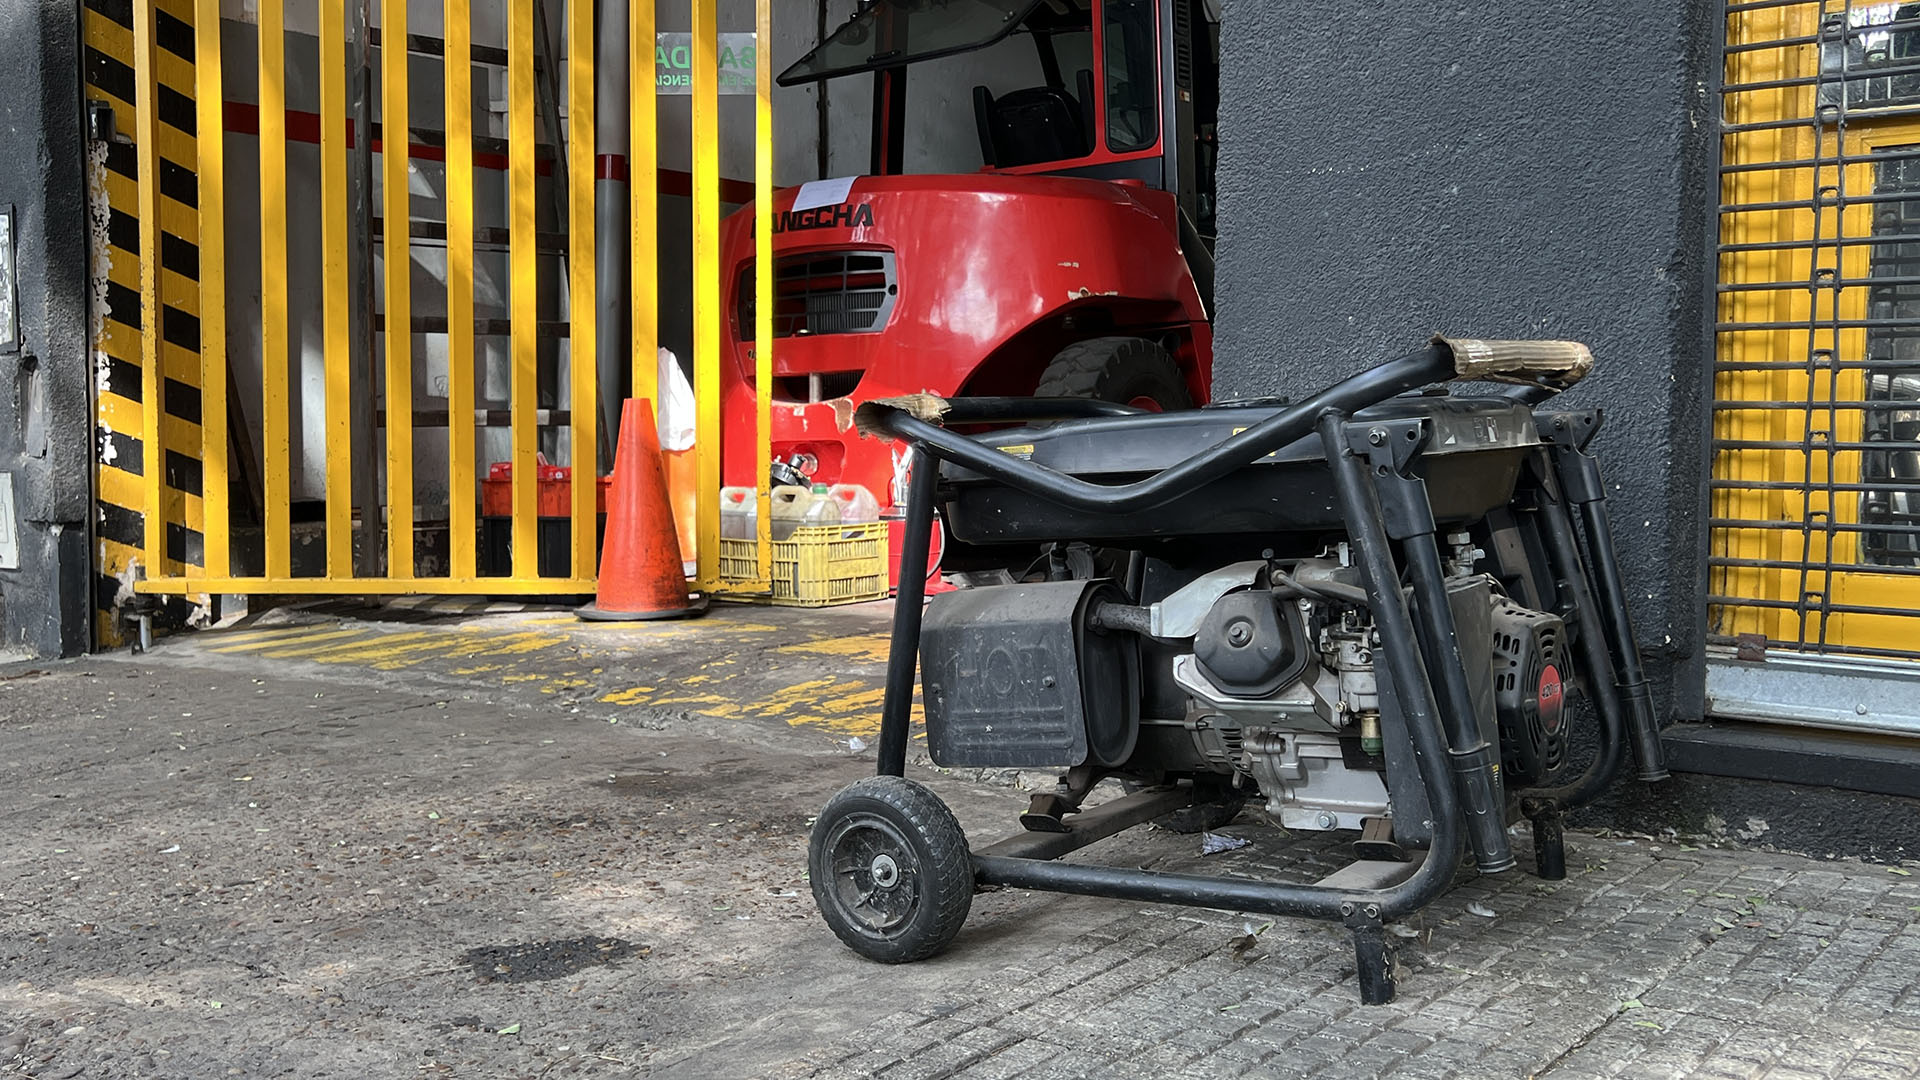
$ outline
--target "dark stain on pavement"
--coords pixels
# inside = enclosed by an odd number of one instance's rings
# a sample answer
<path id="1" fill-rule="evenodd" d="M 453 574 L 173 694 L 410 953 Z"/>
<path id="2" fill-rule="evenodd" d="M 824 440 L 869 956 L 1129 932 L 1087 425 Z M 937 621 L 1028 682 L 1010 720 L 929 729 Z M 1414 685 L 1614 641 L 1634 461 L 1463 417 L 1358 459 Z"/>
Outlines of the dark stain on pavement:
<path id="1" fill-rule="evenodd" d="M 520 983 L 543 981 L 568 976 L 589 968 L 617 963 L 632 957 L 645 957 L 651 953 L 651 947 L 611 938 L 584 937 L 573 939 L 474 948 L 461 955 L 460 962 L 469 967 L 485 982 Z"/>

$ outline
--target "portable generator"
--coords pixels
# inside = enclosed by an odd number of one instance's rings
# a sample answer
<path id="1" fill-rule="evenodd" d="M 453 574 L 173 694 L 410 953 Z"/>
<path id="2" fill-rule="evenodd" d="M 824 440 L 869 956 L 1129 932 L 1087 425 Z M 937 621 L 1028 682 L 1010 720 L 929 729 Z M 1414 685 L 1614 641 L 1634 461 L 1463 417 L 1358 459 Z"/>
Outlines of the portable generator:
<path id="1" fill-rule="evenodd" d="M 855 419 L 865 433 L 906 442 L 914 463 L 876 775 L 841 790 L 819 815 L 810 842 L 810 884 L 824 919 L 853 950 L 881 962 L 908 962 L 937 954 L 957 935 L 978 886 L 1006 886 L 1340 921 L 1353 932 L 1362 1000 L 1382 1004 L 1394 994 L 1386 924 L 1426 905 L 1451 884 L 1466 852 L 1482 874 L 1515 867 L 1509 825 L 1530 822 L 1538 874 L 1564 877 L 1563 816 L 1609 787 L 1631 742 L 1643 781 L 1665 777 L 1651 699 L 1631 633 L 1598 462 L 1587 450 L 1602 421 L 1598 411 L 1542 407 L 1592 369 L 1584 345 L 1435 338 L 1427 348 L 1360 373 L 1296 404 L 1236 403 L 1158 415 L 1092 400 L 898 398 L 864 404 Z M 1221 826 L 1253 800 L 1290 832 L 1353 832 L 1356 862 L 1317 883 L 1289 883 L 1059 862 L 1059 857 L 1147 821 L 1189 832 Z M 904 775 L 916 668 L 922 681 L 928 754 L 941 767 L 1062 770 L 1057 789 L 1033 794 L 1014 837 L 974 849 L 940 799 Z M 953 539 L 982 552 L 1037 556 L 1011 583 L 953 591 L 924 604 L 925 557 L 936 506 Z M 1131 793 L 1082 808 L 1095 784 L 1117 778 Z M 1575 745 L 1594 747 L 1584 771 L 1568 776 Z"/>

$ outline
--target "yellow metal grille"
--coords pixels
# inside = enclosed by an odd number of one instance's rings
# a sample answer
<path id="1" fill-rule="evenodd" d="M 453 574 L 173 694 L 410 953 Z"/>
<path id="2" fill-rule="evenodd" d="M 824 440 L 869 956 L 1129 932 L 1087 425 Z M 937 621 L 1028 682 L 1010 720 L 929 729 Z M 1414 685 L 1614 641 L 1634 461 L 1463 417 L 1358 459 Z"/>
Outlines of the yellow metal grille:
<path id="1" fill-rule="evenodd" d="M 1920 5 L 1759 0 L 1726 4 L 1711 508 L 1711 632 L 1723 642 L 1813 653 L 1920 659 Z"/>
<path id="2" fill-rule="evenodd" d="M 131 0 L 121 16 L 87 10 L 90 85 L 111 100 L 125 139 L 94 170 L 116 216 L 106 272 L 116 292 L 97 344 L 115 362 L 101 396 L 101 574 L 146 593 L 569 594 L 595 590 L 600 421 L 620 411 L 599 400 L 596 307 L 596 9 L 586 0 L 438 0 L 444 41 L 409 34 L 424 8 L 417 0 L 378 0 L 377 38 L 356 23 L 356 5 L 255 0 L 254 42 L 222 50 L 219 0 Z M 720 189 L 719 0 L 688 0 L 695 33 L 691 128 L 694 264 L 663 269 L 658 262 L 659 153 L 654 72 L 655 0 L 608 0 L 629 6 L 631 161 L 632 319 L 631 329 L 633 396 L 656 400 L 660 273 L 691 275 L 699 411 L 700 581 L 723 591 L 767 594 L 772 557 L 764 492 L 755 572 L 722 581 L 717 540 Z M 512 563 L 500 576 L 484 576 L 479 561 L 480 424 L 506 423 Z M 541 448 L 570 448 L 577 462 L 566 499 L 572 539 L 556 570 L 541 568 Z M 773 195 L 771 63 L 759 63 L 753 132 L 756 204 L 764 210 Z M 427 315 L 408 278 L 415 263 L 410 238 L 445 238 L 445 317 Z M 445 558 L 416 551 L 415 508 L 428 481 L 447 490 Z M 504 320 L 476 318 L 476 296 L 488 294 L 477 244 L 505 245 Z M 257 253 L 258 330 L 227 310 L 227 297 L 254 287 L 228 278 L 231 252 Z M 258 135 L 258 192 L 235 192 L 224 131 Z M 444 410 L 415 399 L 428 335 L 445 335 Z M 489 66 L 505 75 L 505 140 L 475 130 Z M 445 452 L 430 477 L 416 476 L 420 428 L 445 426 Z M 484 335 L 505 339 L 500 379 L 479 379 Z M 359 153 L 378 156 L 379 191 L 353 195 Z M 772 331 L 764 319 L 755 336 L 760 385 L 770 384 Z M 228 100 L 241 72 L 258 64 L 258 103 Z M 294 421 L 323 429 L 322 449 L 302 462 Z M 325 556 L 296 571 L 296 543 L 317 533 Z M 772 42 L 772 0 L 750 5 L 760 42 Z M 476 219 L 476 199 L 492 188 L 505 228 Z M 229 342 L 247 333 L 248 379 L 236 380 Z M 444 132 L 423 131 L 417 115 L 444 101 Z M 544 10 L 566 45 L 566 63 L 548 54 Z M 504 26 L 505 48 L 475 44 L 475 28 Z M 300 36 L 318 30 L 314 79 L 288 67 L 313 63 Z M 369 331 L 356 326 L 356 303 L 377 294 Z M 442 199 L 421 198 L 422 174 L 443 178 Z M 302 291 L 317 294 L 315 325 L 301 325 Z M 289 199 L 290 176 L 317 186 L 317 197 Z M 759 407 L 761 458 L 768 458 L 769 415 Z M 505 410 L 477 400 L 505 384 Z M 259 221 L 229 215 L 258 197 Z M 300 365 L 322 352 L 317 381 Z M 377 548 L 377 558 L 356 558 L 356 544 Z M 442 84 L 416 94 L 423 72 Z M 444 220 L 422 220 L 440 202 Z"/>

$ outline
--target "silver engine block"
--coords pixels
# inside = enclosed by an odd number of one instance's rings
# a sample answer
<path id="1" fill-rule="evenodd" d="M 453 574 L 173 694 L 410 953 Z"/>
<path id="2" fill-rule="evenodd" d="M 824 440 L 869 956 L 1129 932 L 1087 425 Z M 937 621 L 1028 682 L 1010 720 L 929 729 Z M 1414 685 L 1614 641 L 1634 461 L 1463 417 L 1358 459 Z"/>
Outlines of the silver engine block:
<path id="1" fill-rule="evenodd" d="M 1217 770 L 1243 774 L 1253 779 L 1267 799 L 1266 810 L 1286 828 L 1306 830 L 1361 829 L 1363 818 L 1391 816 L 1391 797 L 1377 769 L 1348 767 L 1340 739 L 1355 734 L 1378 755 L 1380 738 L 1380 701 L 1372 654 L 1373 632 L 1353 608 L 1328 621 L 1322 601 L 1299 599 L 1306 625 L 1323 624 L 1303 675 L 1272 695 L 1258 699 L 1235 695 L 1214 684 L 1195 655 L 1183 654 L 1173 660 L 1174 680 L 1190 698 L 1184 723 L 1198 751 Z"/>

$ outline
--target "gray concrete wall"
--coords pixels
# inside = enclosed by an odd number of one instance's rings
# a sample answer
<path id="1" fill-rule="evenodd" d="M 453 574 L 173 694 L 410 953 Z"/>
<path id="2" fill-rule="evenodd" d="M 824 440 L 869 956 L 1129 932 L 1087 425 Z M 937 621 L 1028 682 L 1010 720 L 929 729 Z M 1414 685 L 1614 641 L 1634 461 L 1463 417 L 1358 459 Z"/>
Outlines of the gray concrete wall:
<path id="1" fill-rule="evenodd" d="M 1698 716 L 1699 694 L 1689 686 L 1699 654 L 1701 516 L 1707 359 L 1702 322 L 1711 39 L 1706 8 L 1641 0 L 1579 0 L 1561 5 L 1412 3 L 1341 8 L 1228 0 L 1223 29 L 1217 395 L 1295 394 L 1408 350 L 1437 330 L 1475 337 L 1572 337 L 1594 347 L 1599 371 L 1573 398 L 1609 410 L 1599 449 L 1607 463 L 1636 624 L 1671 716 Z"/>
<path id="2" fill-rule="evenodd" d="M 12 206 L 14 218 L 13 255 L 17 268 L 18 351 L 0 352 L 0 509 L 4 509 L 5 486 L 12 487 L 12 520 L 0 519 L 0 551 L 17 550 L 17 560 L 0 567 L 0 654 L 74 654 L 86 649 L 89 587 L 88 526 L 91 479 L 87 253 L 89 249 L 78 43 L 79 5 L 69 0 L 0 0 L 0 147 L 0 205 Z"/>

